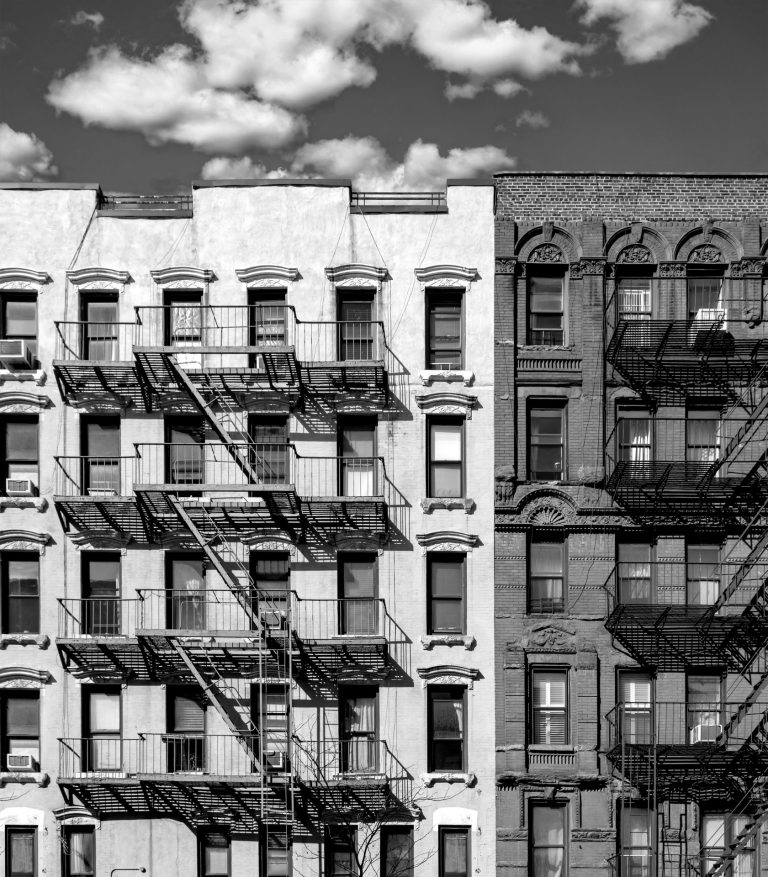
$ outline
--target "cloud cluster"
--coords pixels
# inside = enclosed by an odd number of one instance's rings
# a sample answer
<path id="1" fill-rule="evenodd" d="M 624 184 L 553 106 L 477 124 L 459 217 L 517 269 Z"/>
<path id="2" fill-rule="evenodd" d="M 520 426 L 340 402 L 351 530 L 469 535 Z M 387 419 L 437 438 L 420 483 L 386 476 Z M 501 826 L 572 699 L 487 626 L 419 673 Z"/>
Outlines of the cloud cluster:
<path id="1" fill-rule="evenodd" d="M 99 12 L 92 13 L 88 13 L 83 10 L 79 10 L 70 19 L 69 23 L 75 26 L 82 26 L 87 25 L 91 26 L 94 30 L 98 31 L 103 24 L 105 19 L 103 14 Z"/>
<path id="2" fill-rule="evenodd" d="M 59 172 L 53 162 L 53 157 L 49 149 L 35 135 L 16 131 L 5 123 L 0 122 L 0 180 L 14 182 L 27 182 L 54 177 Z"/>
<path id="3" fill-rule="evenodd" d="M 517 116 L 515 122 L 516 127 L 528 127 L 536 129 L 549 127 L 551 123 L 544 113 L 540 111 L 525 110 Z"/>
<path id="4" fill-rule="evenodd" d="M 713 16 L 702 7 L 682 0 L 584 0 L 578 0 L 578 6 L 583 9 L 582 23 L 591 26 L 604 19 L 610 22 L 617 35 L 617 48 L 627 63 L 645 63 L 663 58 L 675 48 L 695 38 L 704 27 L 712 21 Z"/>
<path id="5" fill-rule="evenodd" d="M 297 150 L 289 168 L 267 171 L 264 165 L 246 158 L 230 159 L 219 157 L 210 160 L 204 165 L 201 173 L 204 179 L 311 177 L 330 177 L 351 178 L 356 188 L 371 191 L 432 190 L 443 188 L 446 178 L 467 178 L 490 174 L 496 171 L 513 169 L 516 160 L 499 147 L 491 146 L 450 150 L 442 156 L 437 145 L 417 140 L 409 146 L 401 163 L 392 159 L 378 140 L 373 137 L 349 137 L 324 140 L 305 144 Z"/>

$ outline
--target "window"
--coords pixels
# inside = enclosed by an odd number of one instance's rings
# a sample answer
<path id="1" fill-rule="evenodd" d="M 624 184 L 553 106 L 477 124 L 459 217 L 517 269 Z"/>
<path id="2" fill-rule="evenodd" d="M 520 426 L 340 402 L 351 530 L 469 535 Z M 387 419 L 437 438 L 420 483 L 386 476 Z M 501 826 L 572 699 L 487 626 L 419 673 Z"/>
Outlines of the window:
<path id="1" fill-rule="evenodd" d="M 121 570 L 120 555 L 116 553 L 98 552 L 83 553 L 82 562 L 82 585 L 83 605 L 81 615 L 82 632 L 95 636 L 112 636 L 120 634 L 120 592 Z"/>
<path id="2" fill-rule="evenodd" d="M 81 421 L 81 444 L 83 456 L 87 459 L 83 460 L 83 488 L 89 495 L 118 495 L 121 489 L 120 466 L 120 418 L 106 418 L 84 417 Z"/>
<path id="3" fill-rule="evenodd" d="M 326 840 L 326 869 L 328 877 L 355 877 L 358 872 L 355 859 L 355 852 L 357 841 L 357 834 L 354 828 L 346 826 L 328 826 Z"/>
<path id="4" fill-rule="evenodd" d="M 121 726 L 121 700 L 119 687 L 110 686 L 100 687 L 91 688 L 83 691 L 84 700 L 83 704 L 84 736 L 87 741 L 83 754 L 85 771 L 113 771 L 120 770 L 122 765 Z"/>
<path id="5" fill-rule="evenodd" d="M 340 635 L 357 636 L 375 635 L 380 632 L 379 625 L 377 591 L 377 555 L 363 552 L 338 555 L 339 626 Z"/>
<path id="6" fill-rule="evenodd" d="M 285 773 L 287 768 L 289 729 L 289 711 L 290 707 L 289 688 L 284 684 L 277 682 L 265 684 L 251 684 L 251 720 L 262 741 L 262 752 L 264 765 L 268 771 L 276 773 Z"/>
<path id="7" fill-rule="evenodd" d="M 202 319 L 201 292 L 189 292 L 181 293 L 165 293 L 165 344 L 172 346 L 200 346 L 202 341 Z"/>
<path id="8" fill-rule="evenodd" d="M 63 832 L 63 877 L 92 877 L 95 873 L 95 836 L 93 827 L 84 827 L 82 828 L 65 828 Z"/>
<path id="9" fill-rule="evenodd" d="M 530 815 L 530 840 L 529 871 L 530 877 L 563 877 L 566 871 L 566 857 L 565 836 L 566 809 L 564 804 L 550 805 L 536 803 L 531 806 Z"/>
<path id="10" fill-rule="evenodd" d="M 118 303 L 116 295 L 108 293 L 83 293 L 81 297 L 80 306 L 82 326 L 82 358 L 86 360 L 101 361 L 117 361 L 120 355 L 118 329 Z"/>
<path id="11" fill-rule="evenodd" d="M 166 468 L 166 479 L 168 483 L 179 485 L 194 485 L 203 483 L 205 479 L 204 452 L 205 428 L 203 418 L 166 418 L 164 426 L 167 445 Z M 213 479 L 226 477 L 229 471 L 226 464 L 214 466 Z M 213 448 L 213 459 L 222 459 L 226 455 L 219 456 Z"/>
<path id="12" fill-rule="evenodd" d="M 652 736 L 653 731 L 652 720 L 652 681 L 650 675 L 631 671 L 620 671 L 618 679 L 620 722 L 619 728 L 621 740 L 625 743 L 647 745 L 653 743 Z"/>
<path id="13" fill-rule="evenodd" d="M 339 293 L 338 308 L 338 360 L 343 361 L 371 361 L 377 358 L 377 351 L 374 344 L 373 297 L 371 293 L 362 292 Z"/>
<path id="14" fill-rule="evenodd" d="M 256 591 L 254 596 L 252 609 L 265 626 L 279 630 L 285 629 L 289 610 L 290 588 L 290 555 L 286 552 L 271 552 L 253 551 L 250 555 L 250 575 Z"/>
<path id="15" fill-rule="evenodd" d="M 653 422 L 648 411 L 636 408 L 622 407 L 617 410 L 616 442 L 617 461 L 621 463 L 651 463 L 653 458 L 653 434 L 652 430 Z"/>
<path id="16" fill-rule="evenodd" d="M 463 293 L 446 293 L 434 290 L 427 290 L 427 368 L 444 370 L 453 369 L 461 369 L 463 365 L 462 336 L 462 313 Z"/>
<path id="17" fill-rule="evenodd" d="M 439 877 L 470 877 L 470 867 L 469 830 L 465 828 L 441 828 L 439 832 Z"/>
<path id="18" fill-rule="evenodd" d="M 268 830 L 262 836 L 263 862 L 262 873 L 267 877 L 290 877 L 291 871 L 291 839 L 288 832 L 273 832 Z"/>
<path id="19" fill-rule="evenodd" d="M 202 836 L 199 843 L 199 867 L 200 877 L 230 877 L 230 841 L 226 835 L 210 833 Z"/>
<path id="20" fill-rule="evenodd" d="M 747 814 L 708 814 L 701 815 L 701 845 L 702 867 L 699 873 L 706 875 L 722 859 L 729 854 L 731 847 L 741 833 L 754 818 Z M 725 872 L 730 877 L 752 877 L 755 870 L 756 854 L 755 841 L 760 832 L 754 831 L 750 835 L 751 841 L 734 858 L 731 865 Z"/>
<path id="21" fill-rule="evenodd" d="M 633 806 L 627 806 L 619 809 L 619 843 L 620 871 L 621 877 L 651 877 L 653 870 L 651 816 L 651 812 L 644 808 Z"/>
<path id="22" fill-rule="evenodd" d="M 722 683 L 719 675 L 690 675 L 686 679 L 688 723 L 690 738 L 688 742 L 692 744 L 699 743 L 714 743 L 723 731 L 722 698 Z"/>
<path id="23" fill-rule="evenodd" d="M 651 604 L 654 600 L 655 595 L 653 589 L 651 560 L 652 554 L 652 546 L 648 543 L 629 543 L 621 542 L 618 547 L 618 602 L 622 604 Z"/>
<path id="24" fill-rule="evenodd" d="M 641 320 L 650 321 L 652 313 L 651 277 L 641 278 L 637 277 L 633 278 L 625 277 L 618 280 L 618 309 L 619 319 L 630 320 Z"/>
<path id="25" fill-rule="evenodd" d="M 463 495 L 464 474 L 463 457 L 463 418 L 431 417 L 428 420 L 429 446 L 427 494 L 431 497 L 445 497 L 458 498 Z"/>
<path id="26" fill-rule="evenodd" d="M 454 686 L 429 686 L 428 691 L 428 737 L 429 741 L 428 768 L 429 772 L 460 772 L 465 770 L 465 753 L 464 749 L 465 731 L 465 710 L 466 688 Z"/>
<path id="27" fill-rule="evenodd" d="M 1 757 L 0 770 L 13 769 L 14 762 L 25 760 L 28 755 L 34 761 L 35 769 L 39 769 L 40 751 L 39 692 L 3 692 L 0 696 L 0 751 Z"/>
<path id="28" fill-rule="evenodd" d="M 379 756 L 377 738 L 377 710 L 378 692 L 377 688 L 368 686 L 351 686 L 342 688 L 339 699 L 341 758 L 341 767 L 343 772 L 354 773 L 376 773 L 379 769 Z"/>
<path id="29" fill-rule="evenodd" d="M 256 470 L 258 477 L 266 484 L 287 484 L 290 478 L 289 471 L 288 419 L 284 417 L 252 416 L 248 420 L 248 428 L 251 456 L 251 464 Z"/>
<path id="30" fill-rule="evenodd" d="M 167 713 L 166 758 L 169 773 L 182 772 L 202 772 L 205 768 L 205 710 L 194 689 L 181 688 L 169 691 L 167 701 Z"/>
<path id="31" fill-rule="evenodd" d="M 350 418 L 340 421 L 338 435 L 338 451 L 340 459 L 340 481 L 339 488 L 341 496 L 375 496 L 379 487 L 377 480 L 376 440 L 376 420 L 367 418 Z"/>
<path id="32" fill-rule="evenodd" d="M 719 573 L 720 555 L 720 547 L 716 545 L 694 545 L 688 544 L 686 550 L 687 601 L 690 605 L 703 606 L 710 606 L 714 604 L 720 595 L 721 586 Z"/>
<path id="33" fill-rule="evenodd" d="M 38 466 L 38 418 L 34 416 L 5 418 L 2 423 L 3 456 L 4 466 L 2 487 L 3 493 L 10 487 L 17 491 L 24 489 L 23 480 L 30 479 L 35 486 L 39 483 Z M 7 485 L 6 480 L 15 481 L 14 485 Z"/>
<path id="34" fill-rule="evenodd" d="M 5 839 L 6 872 L 8 877 L 37 877 L 37 833 L 35 827 L 23 827 L 6 827 Z"/>
<path id="35" fill-rule="evenodd" d="M 545 541 L 534 539 L 530 542 L 529 565 L 529 613 L 559 613 L 564 611 L 565 603 L 564 559 L 565 553 L 565 543 L 561 541 Z"/>
<path id="36" fill-rule="evenodd" d="M 383 865 L 381 872 L 382 877 L 413 877 L 414 872 L 413 851 L 413 828 L 406 826 L 383 826 L 381 840 L 381 858 Z"/>
<path id="37" fill-rule="evenodd" d="M 205 564 L 202 556 L 188 555 L 167 555 L 166 563 L 167 627 L 176 630 L 201 630 L 205 628 L 206 614 L 205 573 Z"/>
<path id="38" fill-rule="evenodd" d="M 532 674 L 532 744 L 567 744 L 569 740 L 568 726 L 567 681 L 567 670 L 553 670 L 533 669 Z"/>
<path id="39" fill-rule="evenodd" d="M 533 276 L 529 278 L 528 294 L 529 298 L 528 329 L 527 343 L 533 345 L 559 346 L 564 344 L 564 278 L 560 276 Z"/>
<path id="40" fill-rule="evenodd" d="M 11 293 L 3 296 L 2 301 L 2 325 L 0 329 L 3 339 L 20 339 L 25 341 L 32 354 L 36 355 L 38 350 L 37 333 L 37 294 Z"/>
<path id="41" fill-rule="evenodd" d="M 464 604 L 466 557 L 464 554 L 437 553 L 428 555 L 427 562 L 428 594 L 428 630 L 429 634 L 448 633 L 464 634 L 465 630 L 465 611 Z"/>
<path id="42" fill-rule="evenodd" d="M 710 322 L 722 319 L 725 315 L 723 296 L 724 277 L 720 276 L 707 276 L 693 274 L 687 278 L 687 290 L 688 318 L 692 320 Z"/>
<path id="43" fill-rule="evenodd" d="M 40 611 L 39 554 L 24 552 L 3 552 L 0 560 L 3 594 L 2 619 L 2 632 L 8 634 L 22 633 L 37 634 L 40 630 Z"/>
<path id="44" fill-rule="evenodd" d="M 249 346 L 261 349 L 282 346 L 287 343 L 286 328 L 286 291 L 270 289 L 264 292 L 257 290 L 248 290 L 249 314 Z M 260 354 L 249 353 L 249 367 L 262 371 L 266 371 L 264 356 Z"/>
<path id="45" fill-rule="evenodd" d="M 686 462 L 702 464 L 708 466 L 718 461 L 720 454 L 720 434 L 721 430 L 720 417 L 720 412 L 716 410 L 688 410 L 686 421 Z"/>
<path id="46" fill-rule="evenodd" d="M 534 405 L 529 410 L 529 479 L 536 481 L 557 481 L 564 480 L 566 476 L 565 469 L 565 407 L 561 405 Z"/>

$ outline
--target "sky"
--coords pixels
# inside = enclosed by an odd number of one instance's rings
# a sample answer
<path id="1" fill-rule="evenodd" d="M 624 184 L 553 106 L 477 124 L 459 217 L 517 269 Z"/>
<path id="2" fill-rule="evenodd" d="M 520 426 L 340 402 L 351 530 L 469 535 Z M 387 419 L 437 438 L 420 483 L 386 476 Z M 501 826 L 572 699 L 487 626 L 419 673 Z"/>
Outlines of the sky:
<path id="1" fill-rule="evenodd" d="M 661 171 L 731 173 L 768 172 L 768 111 L 766 107 L 768 4 L 763 0 L 337 0 L 0 0 L 0 181 L 98 182 L 107 192 L 166 193 L 189 190 L 191 180 L 258 177 L 350 177 L 358 191 L 441 190 L 446 177 L 483 177 L 495 171 Z"/>

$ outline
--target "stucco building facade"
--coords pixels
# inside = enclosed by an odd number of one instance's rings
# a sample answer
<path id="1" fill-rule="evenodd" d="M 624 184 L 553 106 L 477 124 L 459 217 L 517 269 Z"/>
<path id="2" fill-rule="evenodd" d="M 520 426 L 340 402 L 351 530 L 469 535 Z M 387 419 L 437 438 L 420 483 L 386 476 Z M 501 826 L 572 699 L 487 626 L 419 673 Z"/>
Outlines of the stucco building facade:
<path id="1" fill-rule="evenodd" d="M 343 182 L 200 183 L 188 198 L 105 198 L 97 186 L 5 185 L 2 189 L 0 410 L 4 468 L 0 490 L 0 561 L 2 572 L 0 827 L 5 874 L 88 875 L 135 869 L 162 875 L 409 873 L 493 873 L 495 857 L 494 652 L 489 620 L 493 611 L 493 186 L 455 181 L 443 196 L 415 203 L 368 200 Z"/>

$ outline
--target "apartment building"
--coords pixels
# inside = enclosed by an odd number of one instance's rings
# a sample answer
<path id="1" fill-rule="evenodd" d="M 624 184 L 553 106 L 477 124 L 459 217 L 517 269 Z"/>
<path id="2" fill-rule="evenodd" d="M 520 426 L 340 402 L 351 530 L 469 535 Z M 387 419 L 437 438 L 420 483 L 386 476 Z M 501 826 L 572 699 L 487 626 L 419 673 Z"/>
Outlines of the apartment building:
<path id="1" fill-rule="evenodd" d="M 765 872 L 768 810 L 765 781 L 768 765 L 767 530 L 768 346 L 765 269 L 768 234 L 768 176 L 502 173 L 496 176 L 496 603 L 497 873 L 506 877 L 556 877 L 588 871 L 627 877 L 696 875 L 748 877 Z"/>
<path id="2" fill-rule="evenodd" d="M 445 194 L 397 199 L 354 193 L 345 181 L 287 181 L 196 183 L 190 196 L 105 197 L 97 185 L 3 185 L 0 189 L 0 494 L 0 856 L 6 877 L 93 877 L 115 873 L 178 875 L 367 875 L 457 877 L 493 873 L 495 865 L 494 650 L 490 620 L 493 610 L 493 185 L 450 180 Z"/>

